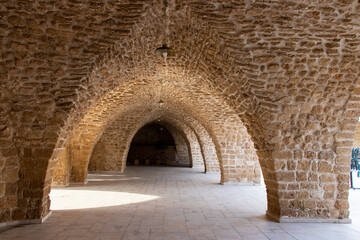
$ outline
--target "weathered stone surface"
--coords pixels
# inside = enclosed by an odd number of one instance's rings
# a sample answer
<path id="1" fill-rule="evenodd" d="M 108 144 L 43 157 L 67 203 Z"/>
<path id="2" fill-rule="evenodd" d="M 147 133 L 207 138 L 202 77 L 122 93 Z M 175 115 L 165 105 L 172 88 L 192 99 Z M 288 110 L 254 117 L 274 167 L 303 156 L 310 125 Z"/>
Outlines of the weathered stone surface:
<path id="1" fill-rule="evenodd" d="M 132 114 L 131 115 L 123 118 L 119 118 L 107 128 L 97 143 L 91 156 L 89 163 L 89 170 L 94 171 L 123 171 L 126 164 L 127 155 L 130 145 L 130 141 L 134 138 L 135 133 L 143 123 L 146 118 L 146 122 L 148 122 L 149 118 L 142 117 Z M 164 116 L 161 121 L 155 120 L 157 124 L 161 124 L 165 128 L 169 130 L 175 142 L 175 145 L 178 158 L 178 163 L 174 162 L 167 162 L 167 165 L 190 166 L 192 166 L 191 160 L 196 161 L 203 161 L 203 159 L 190 159 L 191 156 L 189 151 L 190 145 L 189 138 L 187 138 L 184 132 L 180 132 L 180 130 L 174 126 L 165 122 Z M 198 140 L 195 138 L 191 144 L 199 146 Z M 198 151 L 198 157 L 201 157 L 201 153 Z M 173 120 L 171 121 L 177 123 Z"/>
<path id="2" fill-rule="evenodd" d="M 0 26 L 0 185 L 5 183 L 5 195 L 0 195 L 1 209 L 0 221 L 37 218 L 46 214 L 50 206 L 44 190 L 48 191 L 52 176 L 60 181 L 85 181 L 87 166 L 96 143 L 113 122 L 140 109 L 151 121 L 162 115 L 177 121 L 190 143 L 199 142 L 188 147 L 204 160 L 207 171 L 222 171 L 222 181 L 251 181 L 257 179 L 256 162 L 260 163 L 267 188 L 268 211 L 278 217 L 347 218 L 349 213 L 346 199 L 348 184 L 342 179 L 349 169 L 346 157 L 350 157 L 350 148 L 360 112 L 359 51 L 359 4 L 355 1 L 328 1 L 322 5 L 310 0 L 290 3 L 286 1 L 230 1 L 222 3 L 211 1 L 169 1 L 168 17 L 164 17 L 161 1 L 124 1 L 115 2 L 53 1 L 1 1 L 0 6 L 1 13 Z M 176 57 L 165 60 L 153 55 L 155 49 L 163 44 L 165 19 L 170 23 L 166 43 L 176 49 Z M 156 110 L 161 95 L 166 104 L 166 111 Z M 306 202 L 307 210 L 299 208 L 298 197 Z M 30 202 L 42 202 L 32 208 Z"/>

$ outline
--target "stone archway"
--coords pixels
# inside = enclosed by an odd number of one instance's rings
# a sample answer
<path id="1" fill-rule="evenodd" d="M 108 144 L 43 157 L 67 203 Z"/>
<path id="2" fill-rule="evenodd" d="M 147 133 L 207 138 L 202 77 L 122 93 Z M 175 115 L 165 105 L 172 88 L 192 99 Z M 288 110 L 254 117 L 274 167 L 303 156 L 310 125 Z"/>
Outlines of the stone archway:
<path id="1" fill-rule="evenodd" d="M 171 19 L 169 40 L 179 53 L 176 61 L 168 60 L 169 78 L 186 75 L 194 93 L 207 86 L 209 97 L 215 95 L 235 113 L 245 127 L 253 142 L 263 171 L 268 197 L 268 213 L 278 219 L 323 219 L 336 222 L 348 218 L 348 169 L 352 141 L 359 114 L 359 35 L 357 31 L 359 14 L 357 1 L 334 1 L 324 6 L 310 1 L 291 3 L 286 1 L 236 2 L 190 1 L 171 1 L 170 7 Z M 162 6 L 158 2 L 139 1 L 133 2 L 116 2 L 104 1 L 99 4 L 66 2 L 49 3 L 21 2 L 2 2 L 2 41 L 0 48 L 3 57 L 0 64 L 1 104 L 1 162 L 2 176 L 0 201 L 4 203 L 1 213 L 2 222 L 43 218 L 48 212 L 49 206 L 48 194 L 54 165 L 58 159 L 74 153 L 62 151 L 79 132 L 82 141 L 96 142 L 113 117 L 109 114 L 119 110 L 111 101 L 118 102 L 119 98 L 131 95 L 132 81 L 146 85 L 149 80 L 157 81 L 164 71 L 164 62 L 153 57 L 153 50 L 162 44 L 158 37 L 163 31 Z M 207 129 L 217 144 L 217 156 L 222 155 L 216 124 L 208 124 Z M 193 110 L 188 114 L 202 123 L 206 123 L 203 113 Z M 85 131 L 78 131 L 87 119 L 91 122 Z M 92 149 L 84 147 L 78 150 L 88 156 Z M 177 81 L 179 89 L 183 87 L 183 81 Z M 227 113 L 224 109 L 216 111 L 212 113 Z M 85 177 L 75 172 L 75 176 Z"/>
<path id="2" fill-rule="evenodd" d="M 128 160 L 130 148 L 136 134 L 130 133 L 131 134 L 124 135 L 124 129 L 128 129 L 128 126 L 123 124 L 119 118 L 106 130 L 95 146 L 89 162 L 89 171 L 123 171 Z M 179 159 L 179 164 L 176 165 L 175 158 L 170 162 L 165 164 L 185 166 L 192 167 L 192 159 L 189 142 L 185 135 L 178 129 L 170 124 L 157 121 L 148 123 L 137 130 L 137 133 L 144 127 L 150 124 L 156 124 L 163 127 L 165 131 L 169 132 L 174 142 L 175 149 L 174 154 L 176 153 Z M 145 146 L 146 153 L 156 151 L 153 146 Z M 152 154 L 151 157 L 151 162 L 154 166 L 156 160 Z M 129 144 L 128 140 L 129 135 L 131 139 Z M 144 149 L 144 147 L 140 147 L 139 150 Z"/>
<path id="3" fill-rule="evenodd" d="M 226 162 L 225 165 L 227 169 L 222 172 L 222 182 L 234 181 L 259 183 L 260 177 L 259 172 L 256 172 L 257 165 L 255 156 L 255 152 L 249 142 L 249 137 L 246 137 L 246 131 L 239 121 L 240 126 L 236 126 L 236 116 L 229 118 L 223 122 L 218 118 L 214 125 L 218 128 L 217 132 L 209 133 L 207 129 L 211 126 L 204 127 L 195 120 L 186 114 L 179 112 L 175 119 L 181 119 L 191 125 L 191 129 L 195 130 L 196 135 L 200 136 L 200 145 L 207 167 L 207 171 L 217 171 L 218 167 L 216 162 L 211 162 L 214 157 L 219 156 L 228 161 L 232 158 L 232 162 Z M 97 126 L 97 128 L 88 120 L 92 117 L 88 116 L 86 122 L 81 123 L 79 128 L 74 130 L 76 134 L 74 138 L 69 141 L 71 150 L 76 152 L 76 155 L 70 159 L 71 171 L 70 175 L 73 175 L 69 179 L 74 182 L 82 182 L 86 181 L 87 165 L 94 147 L 106 127 Z M 137 110 L 131 110 L 125 111 L 118 125 L 122 127 L 119 133 L 127 138 L 122 138 L 121 143 L 117 148 L 119 153 L 114 155 L 119 156 L 126 157 L 131 138 L 144 123 L 154 120 L 160 116 L 164 116 L 164 120 L 169 115 L 173 115 L 173 109 L 182 109 L 171 105 L 171 100 L 166 104 L 169 106 L 159 109 L 153 99 L 146 98 L 145 102 L 152 103 L 147 107 L 143 106 Z M 232 138 L 233 143 L 227 146 L 227 138 Z M 141 94 L 134 94 L 139 102 Z M 169 93 L 175 93 L 176 89 L 170 88 Z M 127 103 L 123 106 L 133 106 Z M 218 105 L 223 110 L 225 106 Z M 215 144 L 213 141 L 218 141 L 223 141 Z M 213 103 L 213 107 L 220 103 Z M 93 131 L 93 134 L 89 134 L 89 130 Z M 210 136 L 217 136 L 218 140 Z M 95 122 L 99 117 L 95 116 Z M 229 122 L 231 127 L 228 127 Z M 240 162 L 245 160 L 247 162 Z M 147 85 L 146 89 L 149 89 Z"/>

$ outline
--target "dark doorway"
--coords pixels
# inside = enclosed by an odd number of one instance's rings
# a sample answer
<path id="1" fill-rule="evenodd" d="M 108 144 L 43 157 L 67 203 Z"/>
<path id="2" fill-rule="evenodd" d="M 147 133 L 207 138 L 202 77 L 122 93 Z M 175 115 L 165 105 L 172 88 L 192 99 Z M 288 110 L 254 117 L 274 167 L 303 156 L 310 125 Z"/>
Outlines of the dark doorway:
<path id="1" fill-rule="evenodd" d="M 176 165 L 177 159 L 176 151 L 175 142 L 170 132 L 162 125 L 158 123 L 150 123 L 141 128 L 136 134 L 133 139 L 130 147 L 127 159 L 127 165 L 168 165 L 166 166 Z"/>

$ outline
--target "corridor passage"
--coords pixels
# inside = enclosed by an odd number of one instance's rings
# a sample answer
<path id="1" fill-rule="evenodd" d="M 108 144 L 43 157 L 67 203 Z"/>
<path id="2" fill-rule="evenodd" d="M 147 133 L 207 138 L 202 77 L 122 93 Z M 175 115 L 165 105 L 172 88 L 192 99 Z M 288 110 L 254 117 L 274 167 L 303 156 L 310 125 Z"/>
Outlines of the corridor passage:
<path id="1" fill-rule="evenodd" d="M 53 188 L 51 194 L 52 208 L 53 212 L 45 223 L 15 227 L 0 233 L 0 239 L 45 240 L 104 240 L 117 239 L 128 240 L 155 239 L 172 240 L 183 239 L 187 240 L 214 239 L 220 240 L 231 239 L 246 239 L 253 240 L 272 239 L 280 240 L 285 239 L 314 240 L 318 239 L 335 240 L 340 240 L 360 239 L 360 218 L 359 209 L 360 191 L 350 190 L 350 200 L 353 224 L 333 224 L 277 223 L 265 218 L 266 204 L 265 186 L 218 185 L 220 174 L 205 174 L 199 169 L 172 167 L 127 167 L 123 173 L 94 173 L 88 175 L 88 185 L 74 185 L 64 188 Z"/>

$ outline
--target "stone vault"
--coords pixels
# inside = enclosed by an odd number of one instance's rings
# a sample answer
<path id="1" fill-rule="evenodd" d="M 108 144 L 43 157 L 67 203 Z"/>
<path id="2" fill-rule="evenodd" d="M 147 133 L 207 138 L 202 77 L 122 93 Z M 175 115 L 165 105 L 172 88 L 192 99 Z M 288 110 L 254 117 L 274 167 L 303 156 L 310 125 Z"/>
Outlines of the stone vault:
<path id="1" fill-rule="evenodd" d="M 178 134 L 180 141 L 187 146 L 189 158 L 194 166 L 204 166 L 207 172 L 221 171 L 221 183 L 236 182 L 251 184 L 259 183 L 259 165 L 267 188 L 268 215 L 278 219 L 322 219 L 326 221 L 340 221 L 349 217 L 348 205 L 349 169 L 352 142 L 359 115 L 359 39 L 360 7 L 358 1 L 305 1 L 230 1 L 176 0 L 168 1 L 168 10 L 165 14 L 163 1 L 138 0 L 132 1 L 69 0 L 56 2 L 41 0 L 17 1 L 0 1 L 0 85 L 0 190 L 1 222 L 41 219 L 49 213 L 49 195 L 51 184 L 66 184 L 86 181 L 89 162 L 96 151 L 96 145 L 105 143 L 109 150 L 106 161 L 114 161 L 117 170 L 123 169 L 131 139 L 141 127 L 160 118 Z M 154 50 L 166 40 L 176 51 L 176 56 L 165 58 L 154 55 Z M 106 141 L 111 134 L 115 134 L 117 141 Z M 166 103 L 162 107 L 158 103 L 160 98 Z"/>

